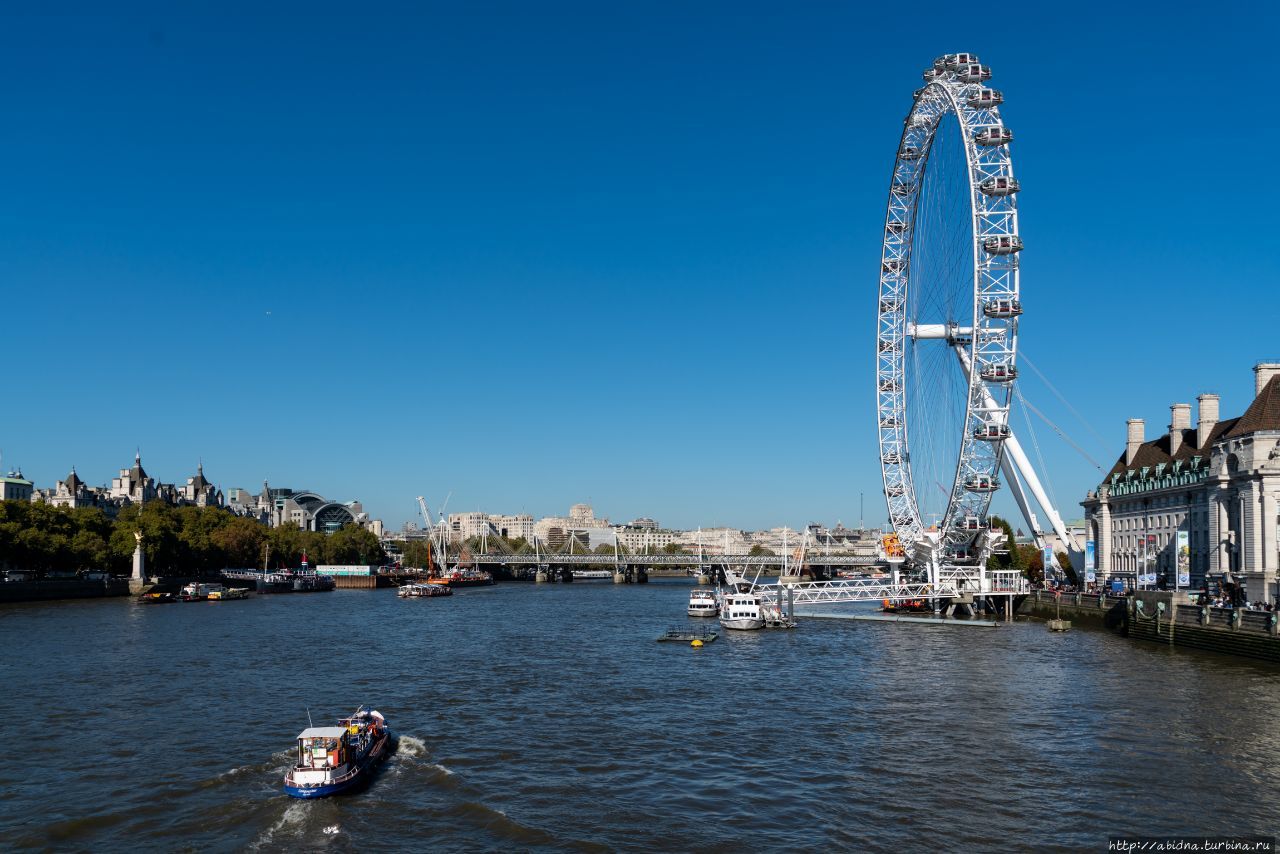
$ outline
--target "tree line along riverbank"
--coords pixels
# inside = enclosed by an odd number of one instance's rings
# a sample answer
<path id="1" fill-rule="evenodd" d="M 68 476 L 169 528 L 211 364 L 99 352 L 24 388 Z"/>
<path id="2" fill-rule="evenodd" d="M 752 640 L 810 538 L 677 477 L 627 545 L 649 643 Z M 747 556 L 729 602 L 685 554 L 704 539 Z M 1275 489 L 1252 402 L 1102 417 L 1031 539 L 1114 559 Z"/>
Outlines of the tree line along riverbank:
<path id="1" fill-rule="evenodd" d="M 22 570 L 52 577 L 86 571 L 105 571 L 126 576 L 131 570 L 131 558 L 136 546 L 135 531 L 141 531 L 148 570 L 152 575 L 214 575 L 226 567 L 258 567 L 266 558 L 270 567 L 297 567 L 305 553 L 311 564 L 381 564 L 387 558 L 375 534 L 353 524 L 330 534 L 287 527 L 272 528 L 220 508 L 177 507 L 159 502 L 126 506 L 112 519 L 99 508 L 64 508 L 42 503 L 7 500 L 0 503 L 0 570 Z"/>

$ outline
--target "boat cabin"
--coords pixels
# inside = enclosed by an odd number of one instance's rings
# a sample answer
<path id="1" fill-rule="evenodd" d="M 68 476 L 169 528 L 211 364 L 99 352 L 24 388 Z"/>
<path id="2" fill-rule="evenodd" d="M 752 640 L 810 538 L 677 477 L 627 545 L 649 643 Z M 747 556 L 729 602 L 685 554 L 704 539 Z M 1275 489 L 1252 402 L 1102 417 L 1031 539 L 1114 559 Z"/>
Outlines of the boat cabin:
<path id="1" fill-rule="evenodd" d="M 348 761 L 347 728 L 338 726 L 309 727 L 297 736 L 299 752 L 297 768 L 320 770 L 336 768 Z"/>

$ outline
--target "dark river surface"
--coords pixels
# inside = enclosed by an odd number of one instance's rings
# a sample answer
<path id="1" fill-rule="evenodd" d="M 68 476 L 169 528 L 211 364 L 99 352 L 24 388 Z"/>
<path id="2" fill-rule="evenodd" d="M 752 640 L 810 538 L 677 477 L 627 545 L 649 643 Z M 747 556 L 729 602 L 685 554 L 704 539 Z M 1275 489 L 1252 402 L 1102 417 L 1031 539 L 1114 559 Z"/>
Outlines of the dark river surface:
<path id="1" fill-rule="evenodd" d="M 1280 829 L 1280 670 L 1269 665 L 1143 644 L 1089 628 L 1054 636 L 1038 621 L 991 629 L 809 619 L 796 630 L 728 634 L 703 649 L 654 642 L 665 627 L 704 622 L 684 617 L 689 584 L 657 580 L 647 585 L 509 585 L 460 591 L 448 599 L 399 600 L 391 590 L 264 596 L 231 602 L 142 605 L 122 599 L 23 604 L 0 607 L 0 672 L 10 733 L 0 773 L 0 845 L 85 850 L 706 850 L 781 849 L 920 850 L 1053 848 L 1103 850 L 1113 834 L 1267 834 Z M 399 750 L 363 794 L 305 803 L 284 797 L 280 783 L 308 714 L 326 725 L 364 701 L 376 705 L 401 737 Z"/>

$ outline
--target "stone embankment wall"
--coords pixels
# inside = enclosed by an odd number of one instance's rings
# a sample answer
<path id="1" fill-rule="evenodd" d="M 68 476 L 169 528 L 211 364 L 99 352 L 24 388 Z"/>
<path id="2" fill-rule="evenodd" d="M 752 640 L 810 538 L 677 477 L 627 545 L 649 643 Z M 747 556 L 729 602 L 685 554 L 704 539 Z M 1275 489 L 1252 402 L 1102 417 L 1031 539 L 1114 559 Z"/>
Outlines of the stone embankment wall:
<path id="1" fill-rule="evenodd" d="M 129 583 L 127 578 L 114 578 L 107 580 L 54 579 L 35 581 L 10 581 L 0 582 L 0 602 L 13 602 L 79 598 L 94 598 L 112 596 L 125 596 L 129 594 Z"/>
<path id="2" fill-rule="evenodd" d="M 1073 621 L 1099 620 L 1105 626 L 1135 639 L 1261 659 L 1280 663 L 1280 612 L 1270 612 L 1217 608 L 1192 604 L 1187 593 L 1167 591 L 1140 591 L 1129 597 L 1116 597 L 1092 594 L 1063 594 L 1059 605 L 1051 592 L 1037 591 L 1022 602 L 1018 613 L 1049 619 L 1060 609 L 1062 617 Z"/>
<path id="3" fill-rule="evenodd" d="M 1059 598 L 1046 591 L 1037 591 L 1021 601 L 1017 613 L 1051 620 L 1060 614 L 1062 618 L 1075 622 L 1089 621 L 1122 632 L 1126 617 L 1126 598 L 1094 594 L 1064 594 Z"/>

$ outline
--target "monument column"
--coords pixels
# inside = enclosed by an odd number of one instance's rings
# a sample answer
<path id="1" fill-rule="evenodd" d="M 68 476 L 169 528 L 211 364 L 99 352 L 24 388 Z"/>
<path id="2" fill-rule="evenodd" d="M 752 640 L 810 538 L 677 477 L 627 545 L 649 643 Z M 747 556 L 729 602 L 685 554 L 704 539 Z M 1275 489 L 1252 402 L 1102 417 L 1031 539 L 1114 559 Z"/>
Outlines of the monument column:
<path id="1" fill-rule="evenodd" d="M 143 534 L 139 531 L 135 531 L 134 535 L 136 542 L 136 547 L 133 556 L 132 572 L 129 583 L 130 592 L 136 595 L 142 592 L 148 583 L 145 565 L 145 554 L 143 548 Z"/>

